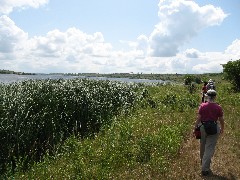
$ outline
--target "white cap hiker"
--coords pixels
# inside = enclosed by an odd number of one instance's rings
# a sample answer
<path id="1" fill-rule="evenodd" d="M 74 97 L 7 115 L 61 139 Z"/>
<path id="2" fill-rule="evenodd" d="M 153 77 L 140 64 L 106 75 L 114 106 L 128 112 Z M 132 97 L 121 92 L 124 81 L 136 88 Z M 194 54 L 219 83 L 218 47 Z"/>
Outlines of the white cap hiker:
<path id="1" fill-rule="evenodd" d="M 207 91 L 207 96 L 216 96 L 217 94 L 217 92 L 213 89 L 211 89 Z"/>

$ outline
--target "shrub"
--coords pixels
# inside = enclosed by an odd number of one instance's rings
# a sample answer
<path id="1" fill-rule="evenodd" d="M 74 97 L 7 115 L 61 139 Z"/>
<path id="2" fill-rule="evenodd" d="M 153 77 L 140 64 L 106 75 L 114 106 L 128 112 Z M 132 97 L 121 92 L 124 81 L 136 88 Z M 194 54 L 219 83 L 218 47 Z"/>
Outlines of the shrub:
<path id="1" fill-rule="evenodd" d="M 236 90 L 239 91 L 240 91 L 240 59 L 235 61 L 230 61 L 226 64 L 223 65 L 223 70 L 225 78 L 231 82 Z"/>

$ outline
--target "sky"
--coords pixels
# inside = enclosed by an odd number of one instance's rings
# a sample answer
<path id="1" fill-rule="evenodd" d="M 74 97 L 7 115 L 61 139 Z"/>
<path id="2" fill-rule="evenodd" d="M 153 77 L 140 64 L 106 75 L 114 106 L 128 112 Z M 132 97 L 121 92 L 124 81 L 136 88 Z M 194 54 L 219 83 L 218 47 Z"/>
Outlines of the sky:
<path id="1" fill-rule="evenodd" d="M 124 0 L 119 1 L 113 0 L 15 0 L 0 0 L 0 69 L 11 70 L 19 72 L 38 73 L 131 73 L 186 74 L 218 73 L 223 71 L 222 64 L 240 59 L 240 0 Z"/>

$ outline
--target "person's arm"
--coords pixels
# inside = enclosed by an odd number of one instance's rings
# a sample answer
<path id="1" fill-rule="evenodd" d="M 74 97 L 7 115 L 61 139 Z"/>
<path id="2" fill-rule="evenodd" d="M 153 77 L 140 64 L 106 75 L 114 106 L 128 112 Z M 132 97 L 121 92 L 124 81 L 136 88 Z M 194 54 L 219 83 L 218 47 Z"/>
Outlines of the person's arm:
<path id="1" fill-rule="evenodd" d="M 195 128 L 196 128 L 201 121 L 201 116 L 202 115 L 198 114 L 197 119 L 195 123 L 194 129 Z"/>
<path id="2" fill-rule="evenodd" d="M 219 117 L 219 121 L 221 126 L 220 133 L 223 134 L 224 130 L 224 120 L 223 116 L 221 117 Z"/>
<path id="3" fill-rule="evenodd" d="M 200 122 L 201 122 L 201 115 L 199 113 L 198 115 L 193 128 L 193 136 L 195 131 L 195 130 Z"/>

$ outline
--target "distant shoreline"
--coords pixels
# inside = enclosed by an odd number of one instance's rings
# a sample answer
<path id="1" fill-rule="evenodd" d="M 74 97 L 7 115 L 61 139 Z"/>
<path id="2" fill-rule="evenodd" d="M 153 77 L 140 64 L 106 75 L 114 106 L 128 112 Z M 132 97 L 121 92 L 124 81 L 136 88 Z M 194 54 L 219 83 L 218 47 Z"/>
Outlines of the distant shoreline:
<path id="1" fill-rule="evenodd" d="M 97 76 L 99 77 L 91 76 L 74 76 L 57 74 L 53 75 L 54 74 L 43 74 L 29 75 L 25 75 L 7 74 L 0 74 L 0 83 L 6 84 L 23 81 L 32 79 L 33 80 L 55 79 L 73 79 L 78 78 L 83 79 L 102 80 L 117 81 L 133 83 L 167 83 L 171 82 L 169 80 L 165 81 L 164 80 L 148 79 L 138 79 L 122 77 L 123 78 L 117 78 L 102 76 L 103 77 Z"/>
<path id="2" fill-rule="evenodd" d="M 18 72 L 7 70 L 0 70 L 0 74 L 10 74 L 23 75 L 36 75 L 36 73 L 28 73 L 22 72 Z"/>
<path id="3" fill-rule="evenodd" d="M 32 73 L 18 72 L 7 70 L 0 70 L 0 74 L 7 74 L 26 75 L 52 75 L 71 76 L 80 76 L 88 78 L 89 77 L 95 77 L 118 78 L 140 79 L 158 80 L 167 81 L 183 82 L 186 76 L 193 75 L 191 76 L 203 77 L 207 78 L 210 77 L 213 79 L 215 78 L 213 77 L 218 77 L 222 75 L 222 73 L 214 73 L 194 74 L 177 74 L 179 73 L 171 74 L 164 74 L 146 73 L 147 74 L 141 73 L 105 73 L 107 74 L 101 73 L 48 73 L 50 74 L 44 73 Z"/>

